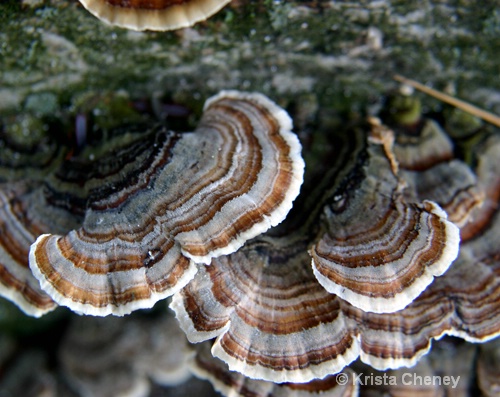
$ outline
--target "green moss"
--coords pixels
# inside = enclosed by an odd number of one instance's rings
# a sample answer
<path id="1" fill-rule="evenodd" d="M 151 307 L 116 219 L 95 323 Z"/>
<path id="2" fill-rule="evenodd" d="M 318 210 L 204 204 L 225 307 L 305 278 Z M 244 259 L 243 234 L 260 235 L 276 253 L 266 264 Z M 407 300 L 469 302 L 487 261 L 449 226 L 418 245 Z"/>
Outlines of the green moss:
<path id="1" fill-rule="evenodd" d="M 295 96 L 310 92 L 317 96 L 320 106 L 333 106 L 343 113 L 352 107 L 358 112 L 396 84 L 390 78 L 396 72 L 424 82 L 431 80 L 439 87 L 454 81 L 459 92 L 466 92 L 477 87 L 496 87 L 499 62 L 496 54 L 499 19 L 492 2 L 486 2 L 479 7 L 470 2 L 428 3 L 423 5 L 400 0 L 322 3 L 312 8 L 310 2 L 261 0 L 233 3 L 211 18 L 187 31 L 173 32 L 133 32 L 104 25 L 76 2 L 47 0 L 39 7 L 21 7 L 18 1 L 10 0 L 0 5 L 0 43 L 1 86 L 14 89 L 13 102 L 17 98 L 23 99 L 39 90 L 53 93 L 62 107 L 72 102 L 72 97 L 88 91 L 111 91 L 124 90 L 133 98 L 149 96 L 158 90 L 168 97 L 181 96 L 194 105 L 220 89 L 233 88 L 259 91 L 269 95 L 281 103 L 292 102 Z M 382 48 L 377 50 L 367 46 L 366 36 L 369 28 L 376 28 L 381 33 Z M 279 82 L 294 78 L 312 81 L 301 88 L 280 86 Z"/>
<path id="2" fill-rule="evenodd" d="M 75 97 L 71 112 L 73 115 L 80 114 L 86 115 L 89 119 L 91 118 L 96 129 L 104 130 L 108 130 L 121 124 L 134 123 L 144 121 L 143 117 L 131 106 L 130 98 L 124 92 L 98 92 L 88 91 Z"/>
<path id="3" fill-rule="evenodd" d="M 390 96 L 386 102 L 384 111 L 388 116 L 383 120 L 392 125 L 407 126 L 415 124 L 421 119 L 422 111 L 421 101 L 418 97 L 399 94 L 392 96 Z"/>
<path id="4" fill-rule="evenodd" d="M 44 136 L 47 130 L 47 125 L 40 119 L 26 113 L 18 116 L 6 125 L 5 133 L 11 141 L 19 145 L 32 146 L 38 143 Z"/>
<path id="5" fill-rule="evenodd" d="M 0 21 L 2 25 L 6 23 L 10 20 L 11 20 L 12 15 L 19 15 L 17 14 L 21 12 L 21 2 L 17 0 L 5 0 L 0 3 Z"/>

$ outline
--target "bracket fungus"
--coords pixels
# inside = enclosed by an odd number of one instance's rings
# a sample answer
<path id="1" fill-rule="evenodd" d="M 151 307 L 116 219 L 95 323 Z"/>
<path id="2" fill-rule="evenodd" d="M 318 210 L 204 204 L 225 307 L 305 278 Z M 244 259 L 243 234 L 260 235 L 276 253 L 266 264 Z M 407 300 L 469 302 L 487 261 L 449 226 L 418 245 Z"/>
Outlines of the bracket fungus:
<path id="1" fill-rule="evenodd" d="M 212 349 L 213 354 L 227 363 L 231 371 L 237 371 L 251 378 L 277 382 L 289 382 L 302 383 L 339 371 L 359 355 L 359 347 L 345 323 L 337 297 L 326 292 L 317 282 L 310 268 L 310 260 L 305 245 L 296 242 L 274 241 L 258 237 L 247 244 L 234 254 L 214 259 L 210 266 L 202 268 L 193 280 L 181 291 L 174 295 L 171 305 L 190 342 L 199 342 L 217 337 Z"/>
<path id="2" fill-rule="evenodd" d="M 498 160 L 500 157 L 500 138 L 497 136 L 491 136 L 480 149 L 482 152 L 479 158 L 476 173 L 478 177 L 480 186 L 484 192 L 484 201 L 482 206 L 475 208 L 472 213 L 468 222 L 461 227 L 461 237 L 463 241 L 468 241 L 482 234 L 484 230 L 491 228 L 500 204 L 500 174 L 498 171 Z M 484 255 L 480 246 L 476 253 L 481 256 Z M 495 237 L 493 236 L 491 244 L 495 246 L 493 242 Z M 496 236 L 497 240 L 500 236 Z"/>
<path id="3" fill-rule="evenodd" d="M 431 283 L 434 277 L 442 275 L 457 256 L 459 244 L 459 229 L 447 220 L 447 214 L 435 203 L 428 200 L 413 202 L 407 201 L 403 195 L 404 183 L 395 173 L 397 169 L 394 156 L 387 145 L 393 139 L 373 136 L 365 151 L 364 157 L 353 160 L 348 171 L 325 207 L 324 218 L 327 230 L 322 237 L 310 250 L 313 262 L 313 270 L 318 280 L 325 289 L 365 311 L 380 313 L 397 311 L 407 306 Z"/>
<path id="4" fill-rule="evenodd" d="M 500 320 L 499 277 L 492 278 L 492 269 L 486 265 L 475 266 L 473 262 L 456 263 L 444 276 L 439 278 L 419 297 L 403 310 L 393 313 L 366 313 L 323 289 L 315 278 L 311 270 L 309 257 L 304 253 L 303 245 L 293 238 L 276 240 L 262 236 L 251 241 L 234 254 L 214 259 L 211 265 L 201 269 L 192 282 L 173 297 L 172 306 L 189 340 L 195 343 L 216 337 L 211 353 L 227 363 L 231 371 L 237 371 L 248 377 L 267 381 L 303 383 L 338 372 L 357 358 L 379 370 L 414 365 L 430 349 L 432 340 L 447 334 L 459 336 L 469 341 L 482 342 L 496 337 L 500 332 Z"/>
<path id="5" fill-rule="evenodd" d="M 477 178 L 469 167 L 462 161 L 454 158 L 452 142 L 435 121 L 428 119 L 424 119 L 420 128 L 407 129 L 403 127 L 397 128 L 395 137 L 394 152 L 399 165 L 401 177 L 407 182 L 408 186 L 405 190 L 405 196 L 412 201 L 427 199 L 438 203 L 447 214 L 449 220 L 460 227 L 467 223 L 468 219 L 475 208 L 482 205 L 484 197 L 483 191 L 478 185 Z"/>
<path id="6" fill-rule="evenodd" d="M 86 9 L 99 19 L 109 24 L 138 31 L 147 30 L 164 31 L 177 29 L 191 26 L 198 22 L 206 19 L 217 12 L 231 1 L 228 0 L 131 0 L 79 0 Z"/>
<path id="7" fill-rule="evenodd" d="M 378 280 L 389 280 L 387 291 L 395 293 L 392 297 L 376 297 L 386 305 L 393 304 L 392 311 L 398 299 L 404 300 L 406 309 L 393 313 L 372 313 L 356 307 L 338 294 L 328 292 L 319 280 L 316 268 L 311 268 L 310 253 L 314 258 L 315 252 L 307 250 L 315 235 L 324 240 L 324 230 L 314 231 L 319 222 L 312 220 L 276 236 L 269 232 L 250 241 L 233 254 L 213 259 L 211 265 L 201 269 L 191 282 L 173 297 L 171 304 L 190 342 L 200 342 L 216 337 L 212 350 L 213 354 L 227 363 L 229 368 L 251 378 L 281 383 L 286 382 L 303 383 L 338 372 L 357 358 L 379 369 L 413 365 L 429 349 L 431 340 L 459 328 L 463 323 L 447 323 L 436 334 L 431 322 L 427 328 L 426 310 L 421 312 L 417 297 L 433 279 L 432 275 L 423 283 L 418 279 L 425 276 L 425 266 L 436 267 L 434 274 L 441 274 L 449 267 L 458 250 L 458 228 L 446 219 L 446 214 L 430 201 L 420 204 L 406 203 L 399 189 L 399 183 L 381 144 L 368 139 L 350 139 L 351 143 L 363 146 L 352 151 L 358 156 L 349 159 L 350 164 L 334 161 L 340 168 L 329 177 L 338 184 L 324 198 L 331 208 L 331 197 L 337 197 L 342 188 L 345 193 L 344 200 L 334 200 L 338 211 L 360 202 L 356 211 L 362 214 L 363 201 L 381 204 L 380 208 L 396 215 L 380 215 L 383 221 L 372 221 L 377 215 L 363 217 L 370 225 L 374 243 L 366 243 L 364 249 L 380 250 L 386 254 L 377 256 L 389 260 L 376 266 L 366 266 L 364 278 L 353 277 L 363 288 L 359 287 L 360 294 L 374 286 L 376 290 Z M 327 222 L 339 222 L 339 227 L 331 229 L 336 233 L 349 232 L 351 227 L 363 230 L 362 220 L 352 226 L 352 211 L 342 224 L 332 216 L 327 218 Z M 402 226 L 385 240 L 384 224 Z M 412 282 L 400 282 L 398 277 L 423 284 L 411 291 Z M 380 307 L 373 304 L 369 295 L 363 303 L 371 309 Z M 393 244 L 396 259 L 386 253 Z M 445 303 L 435 308 L 441 313 L 449 304 Z M 343 248 L 338 243 L 329 247 L 330 251 Z M 351 135 L 364 135 L 363 131 L 354 130 Z M 289 219 L 279 229 L 294 222 Z M 390 276 L 386 276 L 384 266 L 389 268 Z M 353 302 L 362 300 L 351 294 Z M 453 318 L 448 311 L 446 319 Z M 428 313 L 437 314 L 425 307 Z M 438 290 L 438 296 L 446 299 Z"/>
<path id="8" fill-rule="evenodd" d="M 0 294 L 13 302 L 25 312 L 33 316 L 38 317 L 54 309 L 56 304 L 40 287 L 38 281 L 34 278 L 28 265 L 28 257 L 30 246 L 39 235 L 52 229 L 62 231 L 65 224 L 71 224 L 73 216 L 65 211 L 47 205 L 42 189 L 43 181 L 60 166 L 66 152 L 62 145 L 49 136 L 50 130 L 43 128 L 33 128 L 26 143 L 19 142 L 16 138 L 15 130 L 16 120 L 9 126 L 0 129 L 0 144 L 2 151 L 0 158 Z M 27 123 L 31 128 L 33 123 Z"/>
<path id="9" fill-rule="evenodd" d="M 30 247 L 39 235 L 50 230 L 62 231 L 75 219 L 72 215 L 61 209 L 48 206 L 39 184 L 25 181 L 0 184 L 0 294 L 12 301 L 26 313 L 33 316 L 38 317 L 54 309 L 56 304 L 40 287 L 39 283 L 33 276 L 28 264 L 28 258 Z"/>
<path id="10" fill-rule="evenodd" d="M 210 341 L 197 345 L 196 354 L 192 357 L 190 365 L 192 371 L 197 377 L 209 380 L 213 385 L 215 389 L 225 396 L 281 397 L 312 397 L 325 394 L 331 397 L 354 397 L 358 396 L 359 386 L 355 379 L 355 373 L 348 367 L 337 376 L 329 376 L 324 379 L 316 380 L 306 383 L 286 383 L 278 384 L 261 380 L 251 379 L 246 377 L 238 372 L 230 371 L 224 362 L 212 356 L 210 352 Z"/>
<path id="11" fill-rule="evenodd" d="M 211 258 L 232 253 L 250 239 L 282 221 L 290 209 L 302 183 L 304 163 L 300 154 L 301 147 L 296 135 L 291 132 L 291 121 L 286 112 L 261 94 L 224 91 L 206 102 L 202 118 L 195 132 L 182 134 L 160 130 L 102 156 L 101 161 L 76 159 L 79 165 L 62 167 L 58 172 L 59 186 L 75 203 L 84 203 L 81 226 L 63 234 L 42 234 L 32 246 L 29 255 L 30 267 L 41 286 L 58 304 L 67 306 L 77 312 L 101 316 L 110 314 L 123 315 L 137 309 L 151 307 L 157 301 L 173 294 L 187 284 L 197 271 L 196 263 L 208 263 Z M 81 173 L 88 179 L 81 182 Z"/>
<path id="12" fill-rule="evenodd" d="M 285 111 L 262 95 L 227 91 L 207 100 L 202 118 L 195 132 L 179 134 L 160 126 L 146 131 L 127 130 L 110 138 L 91 158 L 86 150 L 63 161 L 55 171 L 16 182 L 4 177 L 0 186 L 0 291 L 30 314 L 39 315 L 60 303 L 77 312 L 99 316 L 126 314 L 172 295 L 172 307 L 189 341 L 202 342 L 192 363 L 194 372 L 225 394 L 308 396 L 328 391 L 329 395 L 355 395 L 358 391 L 354 381 L 340 388 L 334 374 L 341 373 L 352 380 L 354 368 L 345 368 L 356 360 L 382 371 L 415 364 L 429 351 L 433 340 L 449 334 L 473 342 L 486 342 L 500 335 L 500 274 L 498 238 L 500 233 L 500 181 L 496 166 L 500 152 L 499 139 L 488 141 L 474 174 L 465 163 L 453 158 L 451 142 L 434 123 L 425 123 L 421 131 L 394 135 L 392 131 L 371 119 L 371 124 L 332 134 L 336 144 L 328 147 L 328 165 L 306 182 L 307 193 L 295 201 L 303 180 L 304 164 L 298 139 L 291 131 L 291 121 Z M 116 360 L 114 353 L 97 364 L 94 356 L 75 360 L 90 344 L 82 335 L 62 346 L 61 359 L 74 383 L 91 386 L 93 376 L 100 388 L 100 373 Z M 159 379 L 167 377 L 139 359 L 118 369 L 125 378 L 124 388 L 147 390 L 146 375 Z M 124 333 L 115 339 L 120 353 L 137 350 L 134 337 Z M 33 290 L 48 303 L 46 309 L 30 297 Z M 108 338 L 107 333 L 102 342 L 114 349 Z M 130 335 L 142 334 L 132 326 Z"/>

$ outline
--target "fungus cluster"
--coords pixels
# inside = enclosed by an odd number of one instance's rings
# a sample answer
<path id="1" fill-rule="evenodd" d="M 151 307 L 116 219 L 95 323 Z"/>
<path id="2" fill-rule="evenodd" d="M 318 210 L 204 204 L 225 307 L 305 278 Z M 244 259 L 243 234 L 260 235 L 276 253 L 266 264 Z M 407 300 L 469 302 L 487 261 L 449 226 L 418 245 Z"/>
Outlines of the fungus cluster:
<path id="1" fill-rule="evenodd" d="M 477 390 L 477 395 L 492 397 L 498 395 L 498 360 L 499 346 L 498 339 L 478 346 L 449 339 L 435 342 L 432 352 L 423 358 L 410 370 L 406 368 L 378 371 L 362 363 L 357 362 L 336 375 L 332 375 L 306 383 L 276 383 L 247 378 L 237 372 L 229 371 L 226 364 L 212 356 L 207 343 L 197 344 L 196 355 L 190 360 L 191 370 L 199 377 L 209 380 L 222 395 L 231 396 L 243 396 L 266 397 L 270 396 L 287 397 L 312 397 L 320 395 L 335 397 L 356 397 L 360 395 L 376 397 L 399 397 L 416 396 L 435 397 L 447 395 L 466 396 L 471 395 L 471 390 Z M 475 378 L 479 386 L 479 390 L 475 389 Z"/>
<path id="2" fill-rule="evenodd" d="M 308 247 L 312 256 L 318 243 L 311 246 L 311 241 L 321 241 L 328 235 L 349 233 L 350 225 L 331 228 L 331 221 L 337 209 L 340 217 L 358 193 L 372 176 L 379 172 L 375 185 L 384 185 L 395 176 L 391 165 L 392 155 L 397 162 L 400 175 L 409 172 L 401 155 L 408 147 L 410 137 L 415 150 L 421 150 L 418 135 L 401 133 L 396 137 L 392 154 L 388 156 L 381 139 L 374 137 L 372 131 L 356 129 L 344 132 L 343 144 L 329 166 L 333 173 L 324 176 L 330 183 L 320 184 L 322 192 L 329 186 L 320 205 L 324 212 L 306 222 L 294 222 L 298 209 L 314 214 L 319 203 L 298 201 L 288 218 L 280 227 L 281 234 L 269 232 L 250 241 L 234 254 L 214 259 L 209 267 L 203 268 L 187 286 L 174 296 L 172 306 L 191 343 L 205 341 L 195 359 L 195 373 L 209 380 L 226 395 L 299 395 L 304 396 L 328 390 L 332 395 L 358 395 L 350 380 L 340 386 L 331 374 L 344 374 L 348 380 L 353 376 L 349 371 L 365 363 L 381 371 L 417 365 L 430 349 L 433 341 L 447 335 L 457 336 L 469 342 L 488 342 L 500 334 L 500 289 L 498 268 L 500 223 L 498 209 L 500 185 L 495 165 L 499 158 L 500 140 L 495 134 L 485 143 L 474 174 L 464 163 L 450 155 L 446 162 L 455 172 L 451 172 L 437 160 L 414 171 L 413 179 L 398 189 L 383 192 L 381 201 L 396 198 L 408 206 L 420 209 L 412 216 L 414 227 L 401 227 L 395 237 L 384 241 L 385 232 L 365 243 L 364 259 L 377 259 L 377 248 L 382 247 L 388 259 L 392 242 L 403 236 L 398 255 L 409 254 L 406 270 L 399 270 L 389 262 L 365 267 L 371 278 L 357 276 L 350 285 L 362 284 L 365 288 L 359 290 L 370 298 L 369 292 L 384 284 L 377 280 L 393 280 L 409 303 L 403 308 L 392 310 L 368 310 L 325 290 L 316 275 L 315 262 L 304 252 Z M 437 204 L 426 201 L 418 205 L 412 200 L 423 195 L 424 191 L 452 214 L 459 213 L 456 222 L 461 225 L 462 242 L 459 255 L 450 268 L 414 298 L 411 283 L 400 283 L 395 275 L 413 281 L 407 275 L 424 274 L 422 270 L 412 272 L 412 259 L 417 255 L 411 249 L 413 233 L 425 235 L 421 257 L 429 258 L 431 252 L 437 263 L 442 257 L 444 240 L 448 247 L 458 243 L 458 228 L 452 225 Z M 365 219 L 370 226 L 370 211 L 387 208 L 397 211 L 399 205 L 371 206 L 374 200 L 372 195 L 361 210 L 352 214 L 351 219 Z M 485 394 L 494 393 L 496 383 L 492 380 L 495 366 L 488 370 L 481 364 L 477 369 Z M 440 136 L 430 147 L 436 152 L 435 142 L 449 143 L 444 133 L 434 122 L 425 120 L 421 131 L 426 136 L 428 127 Z M 419 375 L 429 374 L 425 361 L 413 371 Z M 384 222 L 374 222 L 378 227 L 403 217 L 383 217 Z M 449 372 L 437 358 L 437 375 Z M 433 169 L 435 183 L 428 183 L 427 169 Z M 342 153 L 346 148 L 352 155 L 349 165 Z M 358 270 L 358 260 L 347 269 L 353 273 Z M 342 259 L 348 265 L 352 247 Z M 401 377 L 405 372 L 394 370 L 390 374 Z M 385 298 L 390 303 L 393 298 L 390 291 Z M 487 359 L 495 360 L 495 353 L 491 352 Z M 397 387 L 389 390 L 398 396 Z M 414 219 L 426 219 L 418 225 Z M 339 250 L 339 241 L 331 250 Z M 365 237 L 366 231 L 354 237 Z M 384 270 L 384 265 L 395 272 Z M 377 164 L 376 171 L 370 165 Z"/>
<path id="3" fill-rule="evenodd" d="M 339 152 L 349 146 L 350 162 L 338 161 L 331 165 L 327 193 L 323 198 L 323 211 L 312 221 L 279 236 L 264 234 L 250 241 L 235 254 L 213 259 L 211 265 L 200 270 L 191 283 L 174 296 L 172 305 L 190 341 L 197 342 L 217 337 L 212 348 L 213 354 L 229 364 L 229 368 L 253 378 L 276 382 L 306 382 L 338 372 L 357 358 L 379 370 L 414 365 L 430 348 L 431 340 L 447 334 L 460 336 L 470 341 L 486 341 L 499 334 L 497 280 L 491 277 L 491 268 L 467 259 L 465 249 L 451 269 L 432 283 L 419 279 L 429 277 L 423 263 L 439 275 L 447 270 L 458 252 L 459 229 L 446 219 L 446 215 L 437 204 L 426 200 L 420 203 L 408 201 L 417 194 L 404 194 L 405 189 L 414 189 L 414 185 L 402 186 L 402 180 L 396 176 L 382 144 L 367 127 L 343 132 L 347 135 Z M 336 259 L 336 270 L 328 273 L 333 279 L 318 276 L 318 247 Z M 448 194 L 454 201 L 471 202 L 459 183 L 464 177 L 458 172 L 450 181 Z M 495 161 L 496 155 L 488 152 L 482 159 L 480 168 L 489 168 L 484 162 Z M 340 292 L 334 293 L 324 288 L 324 282 L 332 285 Z M 482 195 L 476 195 L 477 203 L 470 208 L 476 208 L 482 200 Z M 475 189 L 482 189 L 482 182 L 474 181 Z"/>
<path id="4" fill-rule="evenodd" d="M 2 209 L 1 263 L 4 288 L 17 292 L 11 298 L 30 314 L 39 315 L 53 307 L 46 300 L 46 295 L 37 290 L 37 299 L 23 293 L 37 282 L 27 274 L 27 252 L 30 245 L 29 264 L 33 274 L 53 300 L 78 312 L 92 315 L 125 314 L 140 308 L 152 307 L 158 300 L 166 298 L 186 285 L 197 270 L 196 263 L 207 263 L 212 257 L 234 252 L 246 241 L 282 221 L 299 192 L 304 166 L 297 137 L 291 131 L 291 121 L 284 111 L 262 95 L 227 91 L 206 102 L 204 113 L 196 132 L 179 134 L 159 128 L 132 138 L 110 140 L 111 147 L 91 157 L 79 156 L 66 161 L 42 182 L 22 190 L 12 191 L 12 183 L 6 183 L 2 192 Z M 20 181 L 23 186 L 32 181 Z"/>
<path id="5" fill-rule="evenodd" d="M 302 195 L 304 166 L 299 142 L 287 112 L 262 95 L 225 90 L 207 101 L 196 131 L 178 134 L 163 127 L 128 127 L 114 129 L 99 150 L 72 154 L 42 141 L 34 173 L 28 160 L 22 164 L 13 156 L 0 161 L 0 292 L 30 315 L 40 316 L 61 304 L 80 314 L 99 316 L 128 314 L 172 296 L 171 306 L 188 340 L 199 345 L 188 356 L 193 372 L 212 381 L 221 392 L 304 396 L 327 390 L 334 395 L 357 395 L 356 382 L 339 385 L 335 375 L 355 376 L 354 362 L 382 371 L 416 364 L 430 349 L 432 341 L 451 334 L 472 342 L 487 342 L 500 334 L 499 220 L 500 180 L 495 166 L 500 153 L 500 141 L 496 135 L 489 139 L 474 171 L 454 156 L 451 141 L 436 123 L 423 119 L 417 128 L 388 128 L 376 118 L 330 134 L 329 156 L 323 174 L 305 178 Z M 86 342 L 83 317 L 62 346 L 61 359 L 71 380 L 81 385 L 121 360 L 114 354 L 96 363 L 84 354 L 89 345 L 101 342 L 138 356 L 131 365 L 116 366 L 136 388 L 145 388 L 145 377 L 161 378 L 143 357 L 146 351 L 152 362 L 160 359 L 153 348 L 128 345 L 143 331 L 131 324 L 131 336 L 120 336 L 120 326 Z M 107 319 L 93 319 L 89 326 L 107 330 Z M 486 383 L 490 376 L 487 369 L 481 369 Z M 114 332 L 113 343 L 105 339 Z"/>

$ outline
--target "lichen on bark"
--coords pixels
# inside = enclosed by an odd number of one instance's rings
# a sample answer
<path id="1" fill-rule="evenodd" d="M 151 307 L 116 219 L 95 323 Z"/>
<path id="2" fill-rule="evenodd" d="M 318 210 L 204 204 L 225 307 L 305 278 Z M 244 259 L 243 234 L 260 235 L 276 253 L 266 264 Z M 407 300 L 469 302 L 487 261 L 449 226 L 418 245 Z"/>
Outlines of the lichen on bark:
<path id="1" fill-rule="evenodd" d="M 142 98 L 158 93 L 196 109 L 210 95 L 225 87 L 262 92 L 285 106 L 301 102 L 302 98 L 314 96 L 320 110 L 325 107 L 340 112 L 361 112 L 380 100 L 380 95 L 396 85 L 390 77 L 396 72 L 443 89 L 452 87 L 457 95 L 500 113 L 498 72 L 500 63 L 496 52 L 499 47 L 500 17 L 495 1 L 476 2 L 461 0 L 412 2 L 391 0 L 373 1 L 302 1 L 236 0 L 207 21 L 177 32 L 134 32 L 107 26 L 91 15 L 75 0 L 9 1 L 0 4 L 0 114 L 22 111 L 27 98 L 34 93 L 52 93 L 61 107 L 71 104 L 73 98 L 89 90 L 124 90 L 133 98 Z M 436 101 L 427 100 L 428 107 L 440 106 Z"/>

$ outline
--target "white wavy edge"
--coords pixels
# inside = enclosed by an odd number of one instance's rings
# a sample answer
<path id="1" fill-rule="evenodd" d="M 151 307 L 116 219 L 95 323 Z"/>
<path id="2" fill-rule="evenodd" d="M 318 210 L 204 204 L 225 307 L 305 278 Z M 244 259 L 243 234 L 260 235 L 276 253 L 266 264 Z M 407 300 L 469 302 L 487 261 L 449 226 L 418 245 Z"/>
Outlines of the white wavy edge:
<path id="1" fill-rule="evenodd" d="M 190 259 L 190 266 L 173 289 L 166 290 L 161 293 L 153 293 L 149 299 L 142 299 L 119 306 L 108 305 L 103 307 L 96 307 L 86 303 L 75 302 L 63 295 L 53 287 L 38 268 L 34 253 L 41 239 L 51 236 L 50 234 L 44 234 L 38 237 L 30 248 L 29 261 L 32 272 L 43 290 L 50 295 L 57 304 L 65 306 L 78 313 L 87 315 L 102 316 L 112 315 L 122 316 L 139 309 L 150 308 L 158 301 L 166 298 L 174 294 L 185 286 L 194 276 L 197 270 L 195 263 L 209 263 L 213 257 L 233 253 L 238 249 L 248 240 L 262 233 L 281 222 L 286 216 L 292 207 L 292 203 L 298 195 L 302 184 L 305 164 L 301 156 L 301 146 L 297 136 L 292 131 L 292 121 L 287 112 L 263 95 L 258 93 L 247 93 L 236 91 L 221 91 L 220 93 L 208 99 L 205 104 L 205 109 L 212 103 L 222 98 L 228 98 L 243 99 L 253 101 L 267 108 L 279 122 L 280 128 L 280 133 L 289 145 L 293 174 L 291 186 L 283 201 L 270 216 L 265 216 L 264 221 L 256 224 L 248 230 L 240 234 L 232 243 L 225 247 L 211 252 L 208 256 L 198 257 L 189 255 L 181 249 L 182 254 Z"/>
<path id="2" fill-rule="evenodd" d="M 470 343 L 485 343 L 494 339 L 500 335 L 500 329 L 497 333 L 489 335 L 484 338 L 476 338 L 472 337 L 464 331 L 458 330 L 454 328 L 449 328 L 444 330 L 438 335 L 430 338 L 426 346 L 422 349 L 416 352 L 414 356 L 410 358 L 392 358 L 392 359 L 376 357 L 361 351 L 360 357 L 361 361 L 369 365 L 378 370 L 382 371 L 396 369 L 404 367 L 410 368 L 418 364 L 421 358 L 431 352 L 433 341 L 437 341 L 446 336 L 451 336 L 460 338 Z"/>
<path id="3" fill-rule="evenodd" d="M 229 329 L 231 326 L 231 321 L 227 322 L 224 327 L 218 329 L 210 332 L 203 332 L 197 331 L 185 309 L 181 292 L 174 295 L 170 306 L 174 311 L 179 322 L 181 329 L 185 332 L 188 339 L 191 343 L 198 343 L 217 338 L 211 349 L 213 356 L 219 358 L 228 365 L 230 371 L 236 371 L 249 378 L 259 380 L 277 383 L 283 383 L 287 382 L 298 383 L 306 383 L 315 379 L 321 379 L 332 374 L 332 367 L 335 369 L 333 373 L 337 373 L 341 371 L 348 365 L 360 356 L 360 348 L 359 337 L 353 336 L 354 342 L 345 353 L 331 360 L 326 361 L 318 365 L 313 365 L 305 369 L 301 369 L 274 371 L 262 366 L 250 366 L 244 361 L 238 360 L 227 354 L 220 345 L 219 341 Z"/>
<path id="4" fill-rule="evenodd" d="M 50 308 L 42 309 L 34 305 L 27 301 L 22 293 L 1 283 L 0 284 L 0 296 L 8 300 L 21 310 L 25 314 L 36 318 L 40 318 L 44 315 L 49 313 L 57 308 L 57 303 L 55 302 Z"/>
<path id="5" fill-rule="evenodd" d="M 288 385 L 283 385 L 284 388 L 281 391 L 273 392 L 276 387 L 282 387 L 281 384 L 260 379 L 253 379 L 249 378 L 241 384 L 245 385 L 250 382 L 257 386 L 256 389 L 259 396 L 263 395 L 270 396 L 282 396 L 286 394 L 291 397 L 308 396 L 312 397 L 320 394 L 328 397 L 329 390 L 321 392 L 286 389 Z M 196 361 L 196 356 L 194 356 L 189 363 L 191 372 L 197 377 L 209 381 L 215 390 L 228 397 L 237 397 L 241 396 L 238 389 L 226 384 L 218 378 L 211 372 L 199 366 Z M 348 387 L 352 387 L 352 393 L 348 396 L 353 397 L 358 396 L 359 390 L 359 383 L 350 378 L 356 374 L 351 368 L 346 367 L 341 371 L 347 371 L 338 373 L 346 373 L 348 382 L 346 383 L 336 383 L 340 388 Z M 237 372 L 238 376 L 245 377 L 245 375 Z M 230 372 L 229 368 L 224 369 Z M 223 362 L 227 367 L 227 363 Z M 344 393 L 343 396 L 348 397 Z M 213 358 L 216 360 L 219 358 Z"/>
<path id="6" fill-rule="evenodd" d="M 425 200 L 422 202 L 431 205 L 431 213 L 440 217 L 445 226 L 447 241 L 440 260 L 430 266 L 426 266 L 422 275 L 401 292 L 396 294 L 392 298 L 375 297 L 371 297 L 354 292 L 341 285 L 334 284 L 331 280 L 320 273 L 317 269 L 314 259 L 311 260 L 311 265 L 315 276 L 322 287 L 329 292 L 338 296 L 352 305 L 366 312 L 381 313 L 392 313 L 403 309 L 416 299 L 433 281 L 435 277 L 443 275 L 449 268 L 457 257 L 459 252 L 460 238 L 460 232 L 457 226 L 447 220 L 447 214 L 440 208 L 442 207 L 431 201 Z"/>
<path id="7" fill-rule="evenodd" d="M 57 306 L 56 302 L 46 308 L 42 308 L 33 304 L 27 300 L 25 294 L 17 289 L 0 281 L 0 296 L 10 301 L 26 314 L 30 316 L 38 318 L 54 310 Z M 0 267 L 3 267 L 5 272 L 9 274 L 9 275 L 25 285 L 30 283 L 19 278 L 19 276 L 32 278 L 32 273 L 29 268 L 22 267 L 4 248 L 0 246 L 0 256 L 3 260 L 3 263 Z M 38 280 L 33 277 L 33 282 L 36 286 Z M 15 270 L 11 268 L 15 266 Z M 44 293 L 42 290 L 40 293 Z"/>
<path id="8" fill-rule="evenodd" d="M 129 314 L 135 310 L 151 308 L 159 301 L 167 298 L 179 291 L 189 283 L 194 277 L 198 270 L 196 264 L 191 261 L 189 266 L 177 283 L 174 288 L 168 289 L 160 293 L 152 292 L 151 297 L 147 299 L 142 299 L 130 302 L 119 306 L 115 306 L 111 304 L 101 307 L 97 307 L 87 303 L 76 302 L 62 295 L 58 290 L 54 288 L 42 273 L 38 267 L 35 255 L 35 251 L 40 241 L 46 238 L 53 237 L 58 238 L 59 236 L 48 234 L 42 234 L 37 239 L 30 247 L 29 260 L 29 265 L 35 278 L 39 281 L 41 288 L 58 304 L 66 307 L 79 314 L 104 317 L 109 315 L 122 316 Z"/>
<path id="9" fill-rule="evenodd" d="M 185 308 L 181 292 L 179 291 L 173 295 L 169 307 L 173 310 L 181 328 L 185 333 L 187 338 L 190 343 L 199 343 L 216 337 L 226 332 L 230 327 L 231 323 L 229 320 L 225 326 L 210 332 L 197 331 L 192 321 Z"/>
<path id="10" fill-rule="evenodd" d="M 360 356 L 360 344 L 355 342 L 341 355 L 320 364 L 310 366 L 304 369 L 300 369 L 275 371 L 262 366 L 249 366 L 246 362 L 237 360 L 233 357 L 227 354 L 218 342 L 222 335 L 217 339 L 212 348 L 212 354 L 216 357 L 224 361 L 228 366 L 230 371 L 237 371 L 252 379 L 268 381 L 276 383 L 307 383 L 316 379 L 322 379 L 327 376 L 341 372 L 346 367 L 354 361 Z"/>
<path id="11" fill-rule="evenodd" d="M 265 216 L 262 222 L 257 223 L 247 230 L 240 234 L 228 245 L 215 250 L 204 256 L 198 256 L 190 254 L 181 248 L 182 254 L 197 263 L 209 264 L 212 258 L 230 254 L 237 251 L 247 241 L 263 233 L 282 222 L 292 208 L 293 202 L 299 194 L 303 181 L 305 165 L 301 152 L 302 148 L 301 144 L 296 134 L 292 131 L 293 127 L 291 118 L 286 111 L 264 95 L 259 93 L 249 92 L 242 92 L 234 90 L 224 90 L 215 95 L 205 101 L 204 109 L 208 108 L 211 104 L 223 98 L 241 99 L 255 102 L 264 107 L 266 107 L 279 123 L 280 127 L 279 132 L 289 146 L 290 150 L 290 157 L 292 161 L 292 183 L 282 202 L 269 216 Z"/>

